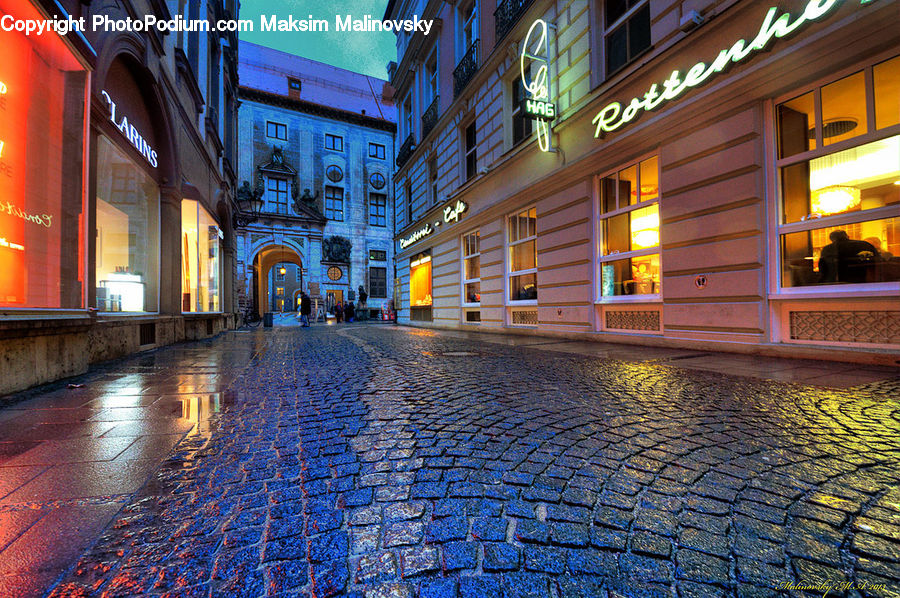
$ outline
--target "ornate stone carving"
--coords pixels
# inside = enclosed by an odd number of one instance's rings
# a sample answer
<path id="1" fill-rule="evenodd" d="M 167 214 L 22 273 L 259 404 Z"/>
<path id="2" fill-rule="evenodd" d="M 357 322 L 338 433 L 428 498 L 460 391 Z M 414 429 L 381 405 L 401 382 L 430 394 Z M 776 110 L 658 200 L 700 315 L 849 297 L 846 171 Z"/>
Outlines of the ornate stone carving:
<path id="1" fill-rule="evenodd" d="M 339 236 L 333 236 L 323 239 L 322 245 L 324 261 L 339 262 L 349 263 L 352 244 L 349 239 Z"/>

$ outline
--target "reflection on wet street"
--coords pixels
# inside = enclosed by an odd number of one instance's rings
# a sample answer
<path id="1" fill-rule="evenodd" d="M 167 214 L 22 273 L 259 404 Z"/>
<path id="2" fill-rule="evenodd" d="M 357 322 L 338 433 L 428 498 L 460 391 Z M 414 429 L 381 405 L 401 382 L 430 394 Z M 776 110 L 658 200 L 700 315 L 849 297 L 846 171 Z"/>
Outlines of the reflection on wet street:
<path id="1" fill-rule="evenodd" d="M 228 401 L 226 390 L 263 345 L 251 338 L 228 335 L 213 341 L 180 345 L 104 366 L 84 376 L 0 400 L 0 440 L 0 597 L 40 595 L 89 545 L 178 444 L 185 439 L 202 446 L 209 438 L 213 418 Z"/>
<path id="2" fill-rule="evenodd" d="M 896 595 L 900 580 L 900 414 L 897 409 L 900 370 L 614 345 L 351 324 L 231 331 L 213 340 L 174 346 L 104 366 L 72 382 L 13 397 L 0 412 L 0 597 L 237 596 L 326 596 L 483 598 L 489 596 L 588 597 L 783 596 L 785 584 L 820 582 L 870 588 L 845 595 L 862 598 Z"/>

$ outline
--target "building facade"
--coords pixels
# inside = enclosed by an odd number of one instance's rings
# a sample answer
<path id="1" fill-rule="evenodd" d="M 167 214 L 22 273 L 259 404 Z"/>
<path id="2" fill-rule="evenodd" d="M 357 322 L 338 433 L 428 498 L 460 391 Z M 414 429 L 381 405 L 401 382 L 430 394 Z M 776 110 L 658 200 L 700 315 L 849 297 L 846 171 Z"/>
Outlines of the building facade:
<path id="1" fill-rule="evenodd" d="M 232 325 L 234 253 L 231 222 L 235 143 L 236 36 L 190 31 L 179 33 L 116 31 L 86 27 L 86 31 L 28 36 L 16 31 L 0 33 L 6 56 L 0 69 L 0 157 L 4 205 L 0 215 L 0 394 L 84 372 L 90 364 L 181 340 L 208 337 Z M 15 19 L 82 18 L 89 24 L 97 14 L 119 22 L 135 15 L 153 15 L 163 22 L 176 17 L 217 20 L 236 16 L 237 2 L 204 0 L 199 2 L 3 2 L 0 12 Z"/>
<path id="2" fill-rule="evenodd" d="M 331 309 L 336 302 L 359 302 L 358 290 L 361 286 L 369 295 L 368 306 L 374 310 L 390 297 L 393 278 L 393 194 L 390 161 L 394 151 L 395 111 L 387 82 L 257 45 L 241 41 L 240 76 L 239 141 L 243 149 L 237 166 L 244 193 L 264 201 L 259 219 L 241 228 L 237 242 L 242 307 L 258 312 L 298 310 L 300 291 L 307 292 L 316 303 Z"/>
<path id="3" fill-rule="evenodd" d="M 900 352 L 900 31 L 896 1 L 789 0 L 773 6 L 749 1 L 646 1 L 460 0 L 456 2 L 390 1 L 385 18 L 435 18 L 439 24 L 431 33 L 400 34 L 392 79 L 400 111 L 396 161 L 398 306 L 400 321 L 425 326 L 556 335 L 612 341 L 894 364 Z"/>

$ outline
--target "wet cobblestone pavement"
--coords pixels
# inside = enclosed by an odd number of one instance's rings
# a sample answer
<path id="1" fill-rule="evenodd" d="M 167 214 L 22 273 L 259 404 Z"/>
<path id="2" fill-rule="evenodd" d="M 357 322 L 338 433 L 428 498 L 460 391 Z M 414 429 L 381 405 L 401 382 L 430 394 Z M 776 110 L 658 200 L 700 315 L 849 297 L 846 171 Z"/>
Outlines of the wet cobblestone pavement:
<path id="1" fill-rule="evenodd" d="M 231 333 L 208 345 L 211 352 L 241 343 L 256 346 L 251 360 L 229 359 L 207 382 L 227 383 L 221 412 L 211 420 L 207 434 L 188 435 L 52 592 L 52 596 L 249 596 L 484 597 L 677 596 L 692 597 L 808 595 L 786 584 L 831 586 L 830 596 L 899 596 L 900 592 L 900 420 L 897 379 L 839 391 L 679 368 L 676 362 L 625 362 L 481 342 L 426 331 L 378 326 L 353 326 Z"/>

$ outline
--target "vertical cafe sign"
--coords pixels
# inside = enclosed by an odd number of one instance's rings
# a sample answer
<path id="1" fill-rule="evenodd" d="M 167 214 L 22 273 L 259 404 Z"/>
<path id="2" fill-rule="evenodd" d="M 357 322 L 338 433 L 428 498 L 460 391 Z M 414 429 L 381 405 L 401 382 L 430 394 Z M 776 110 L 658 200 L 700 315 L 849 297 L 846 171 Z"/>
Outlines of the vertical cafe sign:
<path id="1" fill-rule="evenodd" d="M 524 40 L 520 57 L 520 72 L 522 84 L 526 94 L 520 107 L 521 111 L 535 120 L 538 141 L 540 149 L 545 152 L 549 151 L 551 142 L 550 137 L 551 132 L 550 123 L 556 116 L 556 107 L 550 100 L 549 61 L 549 24 L 542 19 L 538 19 L 531 26 Z"/>
<path id="2" fill-rule="evenodd" d="M 23 209 L 25 188 L 26 127 L 29 103 L 30 53 L 28 46 L 19 36 L 14 36 L 4 48 L 4 57 L 0 65 L 0 305 L 24 305 L 26 301 L 26 226 L 29 215 Z"/>

